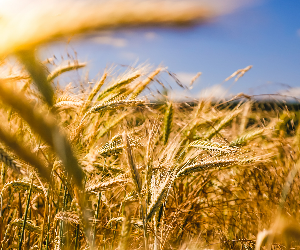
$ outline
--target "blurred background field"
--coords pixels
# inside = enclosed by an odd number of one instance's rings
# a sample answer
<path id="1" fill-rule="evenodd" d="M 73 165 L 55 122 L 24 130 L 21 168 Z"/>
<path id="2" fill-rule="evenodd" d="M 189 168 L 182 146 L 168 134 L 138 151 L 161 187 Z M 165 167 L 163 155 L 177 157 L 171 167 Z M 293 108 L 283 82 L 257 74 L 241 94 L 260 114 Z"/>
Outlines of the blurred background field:
<path id="1" fill-rule="evenodd" d="M 295 1 L 168 1 L 76 1 L 69 2 L 1 1 L 0 18 L 0 159 L 1 163 L 0 224 L 0 249 L 155 249 L 298 249 L 300 232 L 299 217 L 299 151 L 300 147 L 299 98 L 299 2 Z"/>

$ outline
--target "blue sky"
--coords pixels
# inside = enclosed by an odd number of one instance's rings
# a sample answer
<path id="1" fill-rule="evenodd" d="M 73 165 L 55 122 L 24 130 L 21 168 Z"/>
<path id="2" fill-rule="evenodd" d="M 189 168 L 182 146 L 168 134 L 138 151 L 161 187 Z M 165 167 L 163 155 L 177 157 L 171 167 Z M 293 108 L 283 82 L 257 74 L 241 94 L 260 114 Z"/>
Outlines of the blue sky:
<path id="1" fill-rule="evenodd" d="M 242 92 L 249 94 L 280 93 L 300 96 L 300 0 L 261 0 L 226 15 L 218 17 L 203 25 L 185 29 L 181 28 L 160 28 L 134 29 L 103 33 L 84 40 L 72 40 L 69 45 L 59 43 L 43 48 L 43 54 L 50 56 L 54 54 L 58 56 L 70 53 L 75 49 L 78 55 L 79 59 L 88 61 L 91 79 L 96 77 L 97 73 L 102 72 L 105 67 L 112 64 L 123 65 L 133 65 L 138 59 L 138 63 L 146 62 L 155 66 L 162 64 L 168 67 L 169 71 L 174 72 L 183 83 L 188 83 L 197 72 L 203 72 L 192 90 L 188 94 L 196 98 L 203 89 L 208 88 L 217 95 L 223 93 L 226 89 L 230 93 L 234 94 Z M 244 68 L 250 64 L 254 67 L 234 84 L 233 79 L 223 83 L 224 79 L 240 68 Z M 179 89 L 171 79 L 164 77 L 162 78 L 172 85 L 175 90 Z"/>

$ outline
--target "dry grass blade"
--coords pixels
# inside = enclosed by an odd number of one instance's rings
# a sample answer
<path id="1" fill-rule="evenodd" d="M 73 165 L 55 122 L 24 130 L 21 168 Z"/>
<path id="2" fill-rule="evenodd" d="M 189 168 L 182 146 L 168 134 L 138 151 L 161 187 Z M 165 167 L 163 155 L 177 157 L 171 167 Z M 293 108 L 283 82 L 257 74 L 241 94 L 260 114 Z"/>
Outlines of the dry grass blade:
<path id="1" fill-rule="evenodd" d="M 217 125 L 212 128 L 204 135 L 204 139 L 208 139 L 208 140 L 212 139 L 213 136 L 217 134 L 220 130 L 229 124 L 233 119 L 234 118 L 242 111 L 242 109 L 238 109 L 236 110 L 231 112 L 222 119 Z"/>
<path id="2" fill-rule="evenodd" d="M 130 143 L 128 139 L 127 134 L 124 132 L 122 135 L 123 142 L 124 146 L 125 154 L 128 166 L 129 166 L 131 174 L 132 180 L 135 186 L 137 192 L 140 194 L 142 189 L 142 185 L 140 175 L 138 171 L 134 162 L 132 153 Z"/>
<path id="3" fill-rule="evenodd" d="M 57 68 L 52 72 L 49 74 L 47 78 L 48 82 L 50 82 L 54 80 L 57 77 L 63 73 L 70 71 L 75 70 L 82 68 L 86 66 L 86 63 L 72 63 L 74 64 L 69 64 L 65 66 L 62 66 Z"/>

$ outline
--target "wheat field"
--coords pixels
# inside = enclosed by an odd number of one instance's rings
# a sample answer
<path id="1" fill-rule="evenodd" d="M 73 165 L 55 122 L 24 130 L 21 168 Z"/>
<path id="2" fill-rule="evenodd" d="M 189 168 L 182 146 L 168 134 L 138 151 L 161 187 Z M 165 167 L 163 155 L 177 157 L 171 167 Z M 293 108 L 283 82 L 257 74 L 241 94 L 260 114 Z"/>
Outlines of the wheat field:
<path id="1" fill-rule="evenodd" d="M 84 35 L 91 31 L 131 25 L 168 24 L 188 24 L 205 20 L 213 14 L 208 9 L 192 6 L 193 11 L 173 4 L 160 9 L 161 13 L 153 15 L 153 4 L 142 12 L 130 0 L 125 7 L 114 15 L 118 17 L 113 21 L 107 16 L 103 15 L 94 22 L 90 22 L 96 15 L 92 7 L 74 24 L 74 13 L 66 14 L 64 20 L 44 20 L 49 29 L 44 32 L 30 31 L 32 23 L 27 22 L 21 33 L 11 29 L 15 22 L 1 23 L 0 30 L 7 35 L 0 39 L 0 66 L 2 74 L 0 80 L 0 157 L 1 163 L 0 190 L 0 249 L 83 249 L 143 249 L 147 250 L 194 249 L 299 249 L 300 224 L 298 226 L 300 202 L 298 198 L 299 180 L 298 176 L 300 140 L 299 104 L 284 102 L 281 96 L 273 96 L 273 101 L 260 101 L 250 96 L 240 94 L 227 101 L 206 98 L 186 103 L 172 101 L 166 94 L 150 100 L 144 93 L 167 69 L 145 65 L 131 67 L 123 73 L 108 69 L 92 84 L 84 80 L 64 86 L 57 84 L 66 71 L 71 73 L 85 67 L 87 63 L 70 60 L 58 66 L 50 58 L 42 63 L 37 55 L 40 44 L 50 43 L 55 39 L 79 33 Z M 13 73 L 9 68 L 10 56 L 17 60 L 18 71 Z M 252 66 L 233 73 L 227 80 L 235 76 L 242 77 Z M 115 8 L 113 3 L 103 6 L 104 13 L 109 13 Z M 191 84 L 201 75 L 197 73 Z"/>

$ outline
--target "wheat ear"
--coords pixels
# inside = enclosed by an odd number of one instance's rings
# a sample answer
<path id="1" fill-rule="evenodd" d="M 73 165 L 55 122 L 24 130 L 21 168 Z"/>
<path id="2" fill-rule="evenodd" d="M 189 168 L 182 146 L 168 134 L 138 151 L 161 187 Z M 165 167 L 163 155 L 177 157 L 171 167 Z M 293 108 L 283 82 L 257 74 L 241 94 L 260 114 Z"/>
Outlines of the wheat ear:
<path id="1" fill-rule="evenodd" d="M 102 91 L 97 98 L 97 101 L 103 100 L 103 98 L 104 98 L 110 94 L 114 91 L 130 83 L 136 79 L 141 76 L 141 74 L 139 70 L 134 71 L 126 75 L 119 80 L 111 86 Z"/>
<path id="2" fill-rule="evenodd" d="M 256 137 L 262 134 L 266 130 L 264 129 L 255 129 L 257 130 L 250 131 L 241 135 L 241 136 L 234 140 L 235 141 L 230 142 L 230 146 L 241 146 L 245 145 Z"/>
<path id="3" fill-rule="evenodd" d="M 202 75 L 202 72 L 198 72 L 192 79 L 189 85 L 190 90 L 193 86 L 192 86 L 197 79 Z"/>
<path id="4" fill-rule="evenodd" d="M 115 126 L 120 122 L 127 116 L 133 112 L 124 112 L 126 113 L 122 113 L 118 115 L 110 120 L 108 122 L 107 126 L 105 126 L 105 129 L 100 130 L 97 136 L 97 138 L 103 137 L 107 132 L 108 132 Z"/>
<path id="5" fill-rule="evenodd" d="M 96 95 L 98 93 L 105 82 L 106 79 L 108 75 L 107 71 L 106 73 L 105 71 L 101 78 L 95 85 L 89 95 L 81 111 L 81 113 L 83 113 L 87 111 L 87 110 L 90 105 L 90 104 Z"/>
<path id="6" fill-rule="evenodd" d="M 4 193 L 7 189 L 12 188 L 17 192 L 21 190 L 24 191 L 28 191 L 31 187 L 32 191 L 34 193 L 42 194 L 44 196 L 45 194 L 43 188 L 34 184 L 32 184 L 32 188 L 31 185 L 31 183 L 25 181 L 19 180 L 21 181 L 14 181 L 6 183 L 3 187 L 1 191 L 1 193 L 2 197 Z"/>
<path id="7" fill-rule="evenodd" d="M 171 102 L 169 102 L 167 106 L 167 107 L 164 118 L 164 126 L 163 137 L 163 141 L 164 145 L 166 145 L 168 141 L 171 131 L 172 126 L 173 114 L 173 106 Z"/>
<path id="8" fill-rule="evenodd" d="M 86 192 L 90 192 L 103 191 L 112 188 L 121 184 L 124 184 L 129 181 L 124 178 L 120 177 L 118 177 L 105 182 L 95 183 L 91 184 L 87 184 L 86 191 Z"/>
<path id="9" fill-rule="evenodd" d="M 13 169 L 16 173 L 20 174 L 21 173 L 20 170 L 20 166 L 5 152 L 1 147 L 0 149 L 0 161 L 4 162 L 6 165 Z M 1 131 L 0 133 L 0 139 L 1 137 Z"/>
<path id="10" fill-rule="evenodd" d="M 60 212 L 55 215 L 54 221 L 58 221 L 58 220 L 73 224 L 78 225 L 76 224 L 80 224 L 80 220 L 78 215 L 73 212 Z"/>
<path id="11" fill-rule="evenodd" d="M 162 185 L 161 184 L 158 193 L 155 195 L 153 200 L 149 207 L 146 220 L 148 221 L 152 219 L 152 218 L 160 208 L 161 204 L 165 201 L 168 195 L 170 189 L 173 184 L 176 177 L 176 174 L 174 173 L 174 169 L 173 171 L 170 171 L 168 175 L 164 181 Z"/>
<path id="12" fill-rule="evenodd" d="M 123 142 L 124 146 L 125 155 L 127 162 L 128 166 L 130 169 L 130 171 L 133 183 L 134 183 L 135 187 L 136 190 L 139 195 L 141 194 L 142 186 L 141 179 L 138 171 L 134 162 L 131 147 L 126 133 L 124 132 L 122 135 Z"/>
<path id="13" fill-rule="evenodd" d="M 133 106 L 137 106 L 145 103 L 144 102 L 143 100 L 122 100 L 120 101 L 114 101 L 102 104 L 99 104 L 94 106 L 87 112 L 84 115 L 80 122 L 80 123 L 79 127 L 82 124 L 86 117 L 92 113 L 97 112 L 108 110 L 112 110 L 123 107 Z"/>
<path id="14" fill-rule="evenodd" d="M 200 140 L 196 140 L 189 144 L 189 147 L 194 147 L 209 151 L 216 151 L 221 152 L 226 154 L 233 153 L 237 152 L 238 148 L 234 147 L 233 146 L 235 145 L 228 146 L 219 144 L 219 143 L 208 141 Z"/>
<path id="15" fill-rule="evenodd" d="M 75 101 L 61 101 L 57 103 L 54 106 L 54 108 L 62 110 L 61 109 L 77 108 L 82 106 L 83 104 L 83 102 L 81 101 L 73 102 Z"/>
<path id="16" fill-rule="evenodd" d="M 12 230 L 14 226 L 21 228 L 24 223 L 24 220 L 19 218 L 20 219 L 16 219 L 10 222 L 6 228 L 6 229 L 3 240 L 2 239 L 1 246 L 1 250 L 6 249 L 6 244 L 5 244 L 8 238 L 11 234 L 11 230 Z M 38 234 L 38 236 L 41 232 L 41 230 L 39 226 L 35 226 L 32 222 L 27 220 L 25 224 L 25 229 L 30 232 L 33 233 Z"/>
<path id="17" fill-rule="evenodd" d="M 105 144 L 101 149 L 97 151 L 97 154 L 99 154 L 105 157 L 107 157 L 113 155 L 117 155 L 121 153 L 123 149 L 123 145 L 122 136 L 123 135 L 119 134 L 115 136 L 108 142 L 106 143 Z M 128 135 L 128 139 L 131 147 L 138 147 L 143 145 L 138 141 L 140 140 L 135 140 L 133 137 L 129 136 Z"/>
<path id="18" fill-rule="evenodd" d="M 140 83 L 137 87 L 132 93 L 129 99 L 132 100 L 136 98 L 146 87 L 152 80 L 153 82 L 154 77 L 160 73 L 163 69 L 161 68 L 156 69 L 154 72 L 151 73 L 149 77 Z"/>
<path id="19" fill-rule="evenodd" d="M 243 69 L 240 69 L 236 71 L 231 75 L 224 80 L 227 81 L 236 76 L 237 76 L 235 80 L 235 82 L 241 77 L 254 66 L 250 65 L 245 68 Z"/>
<path id="20" fill-rule="evenodd" d="M 56 78 L 62 74 L 69 71 L 76 70 L 82 68 L 86 66 L 86 63 L 69 63 L 68 65 L 62 66 L 57 68 L 47 76 L 47 81 L 50 82 L 51 82 Z"/>
<path id="21" fill-rule="evenodd" d="M 252 160 L 250 159 L 218 159 L 214 160 L 205 160 L 201 162 L 192 164 L 185 167 L 178 171 L 177 176 L 178 177 L 180 177 L 188 175 L 192 173 L 198 172 L 200 171 L 209 170 L 217 168 L 223 168 L 236 165 L 237 164 L 245 164 L 250 162 Z"/>

